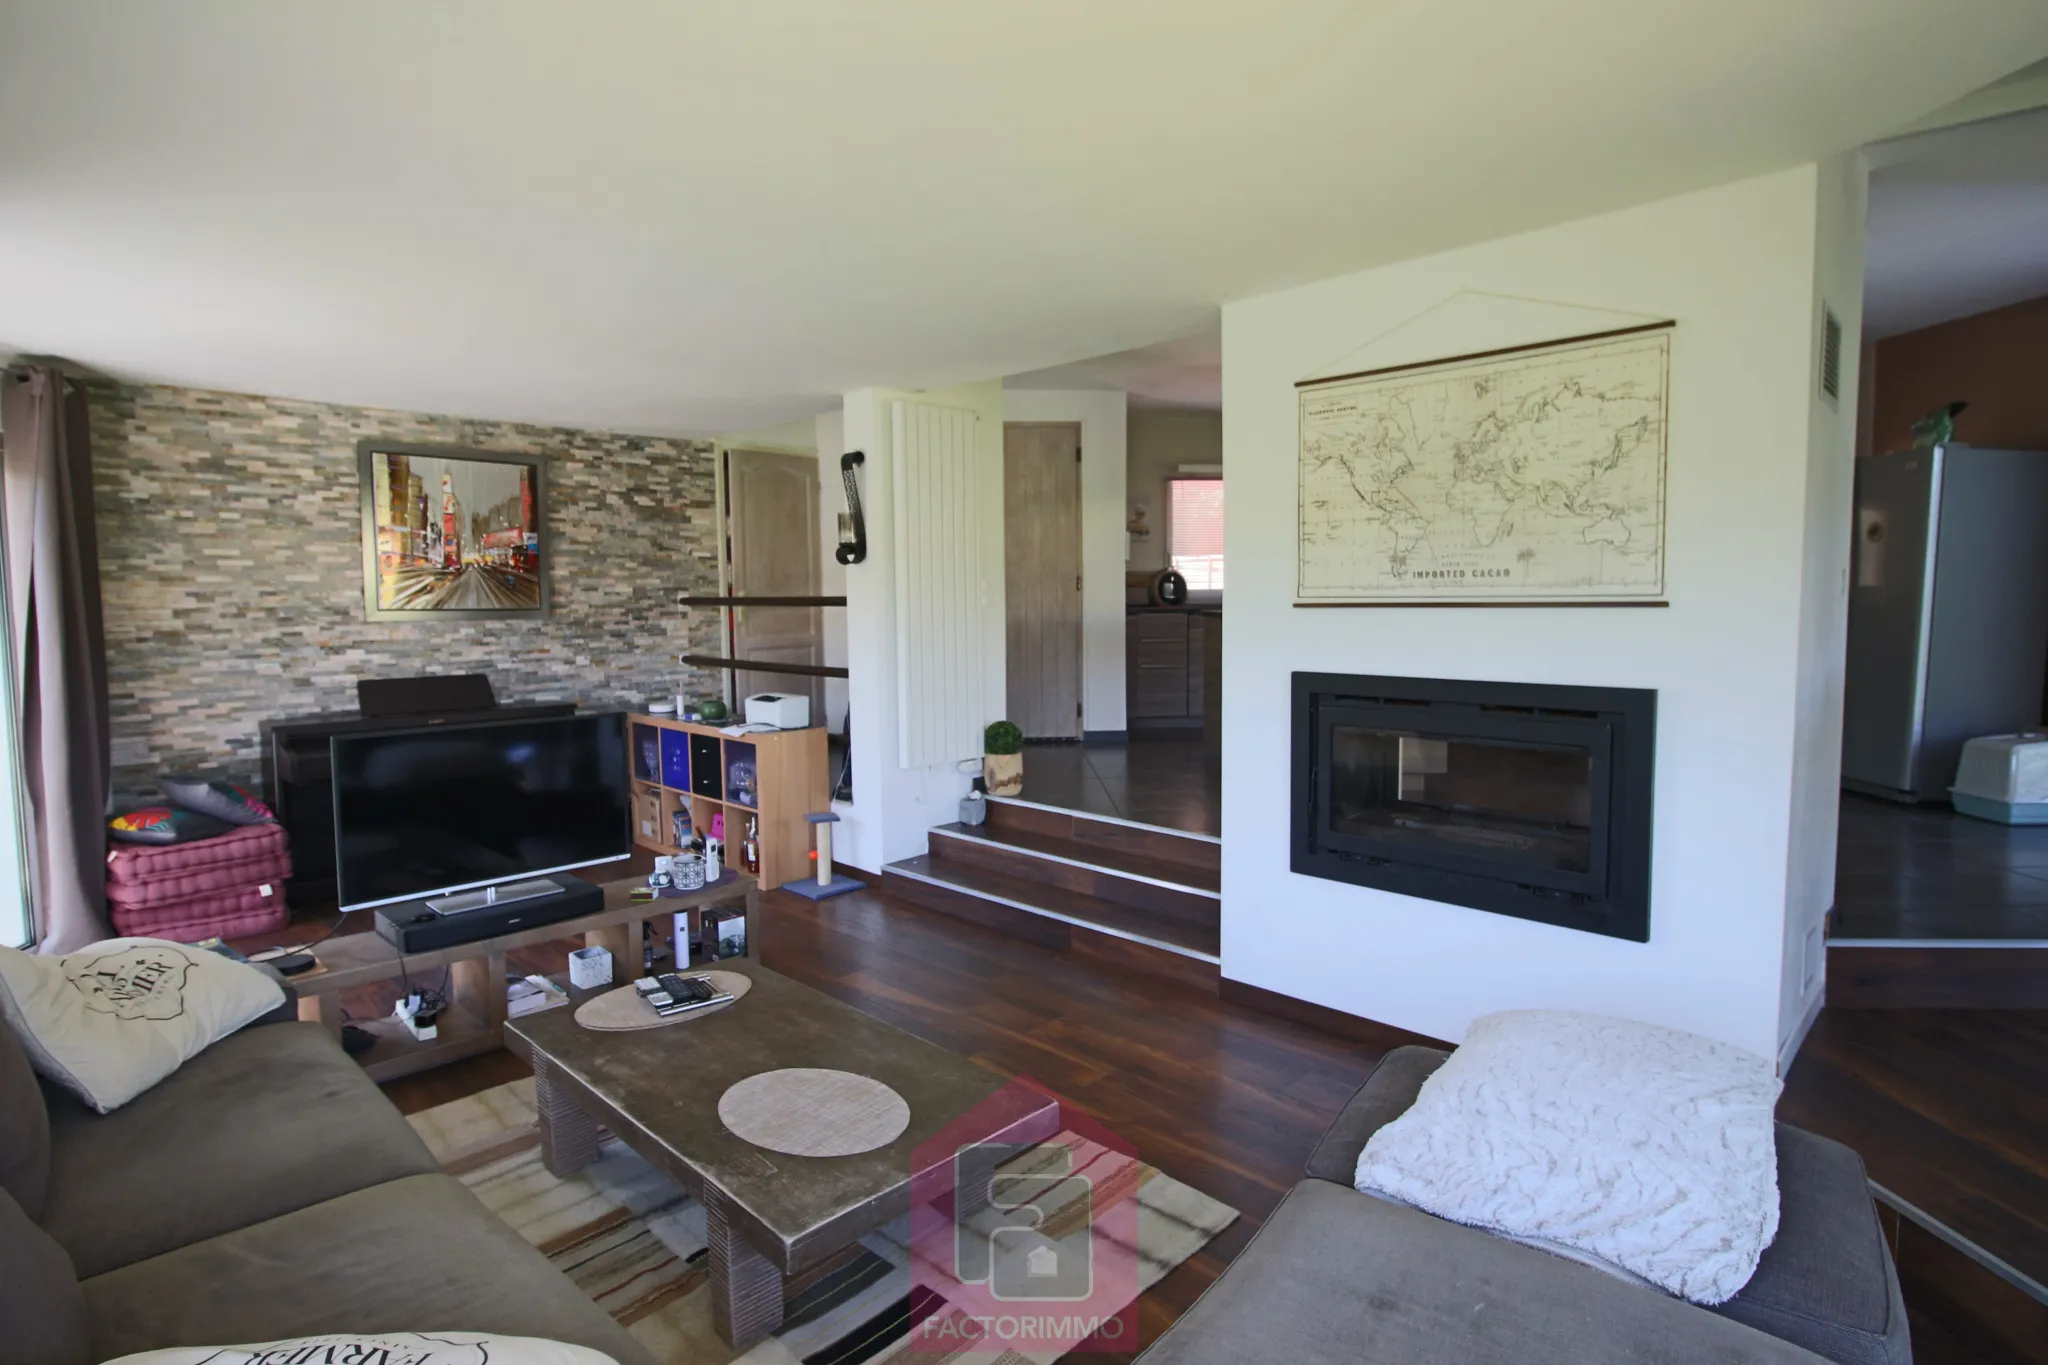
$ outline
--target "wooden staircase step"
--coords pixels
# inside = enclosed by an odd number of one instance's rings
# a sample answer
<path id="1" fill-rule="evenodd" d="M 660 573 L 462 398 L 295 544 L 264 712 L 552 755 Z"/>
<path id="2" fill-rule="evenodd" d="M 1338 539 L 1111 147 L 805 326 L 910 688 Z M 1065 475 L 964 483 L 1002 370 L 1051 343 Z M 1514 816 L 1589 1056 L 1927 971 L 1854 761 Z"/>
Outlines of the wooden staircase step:
<path id="1" fill-rule="evenodd" d="M 1066 840 L 1154 862 L 1163 862 L 1220 875 L 1221 841 L 1214 837 L 1035 804 L 1015 799 L 990 797 L 986 828 Z"/>
<path id="2" fill-rule="evenodd" d="M 1065 946 L 1072 940 L 1067 930 L 1077 929 L 1115 939 L 1162 954 L 1212 966 L 1220 962 L 1220 910 L 1205 925 L 976 866 L 949 862 L 926 855 L 890 864 L 884 870 L 884 885 L 892 892 L 930 908 L 967 913 L 963 916 L 1054 946 Z M 980 904 L 960 906 L 962 900 Z"/>
<path id="3" fill-rule="evenodd" d="M 949 825 L 930 830 L 930 856 L 942 865 L 975 867 L 1199 924 L 1216 924 L 1220 899 L 1216 873 L 1077 841 L 1010 829 Z"/>

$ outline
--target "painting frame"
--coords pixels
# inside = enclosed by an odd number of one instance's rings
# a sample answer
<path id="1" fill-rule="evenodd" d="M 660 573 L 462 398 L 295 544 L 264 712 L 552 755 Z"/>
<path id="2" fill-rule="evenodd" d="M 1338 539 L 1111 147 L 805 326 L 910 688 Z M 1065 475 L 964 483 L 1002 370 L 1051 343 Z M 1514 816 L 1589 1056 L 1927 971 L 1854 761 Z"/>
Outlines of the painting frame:
<path id="1" fill-rule="evenodd" d="M 548 533 L 547 505 L 548 461 L 546 456 L 366 438 L 357 443 L 365 619 L 376 622 L 417 622 L 545 619 L 551 612 L 552 545 Z M 519 466 L 526 472 L 519 491 L 531 504 L 531 513 L 524 515 L 523 547 L 503 547 L 511 557 L 525 561 L 524 569 L 514 565 L 500 578 L 533 578 L 532 605 L 391 605 L 385 587 L 397 577 L 390 562 L 396 555 L 387 542 L 407 529 L 390 523 L 388 505 L 380 516 L 378 492 L 380 472 L 390 474 L 389 458 L 430 461 L 437 465 Z M 433 571 L 445 577 L 445 563 L 407 566 L 409 572 Z M 412 527 L 414 536 L 426 534 L 420 527 Z"/>

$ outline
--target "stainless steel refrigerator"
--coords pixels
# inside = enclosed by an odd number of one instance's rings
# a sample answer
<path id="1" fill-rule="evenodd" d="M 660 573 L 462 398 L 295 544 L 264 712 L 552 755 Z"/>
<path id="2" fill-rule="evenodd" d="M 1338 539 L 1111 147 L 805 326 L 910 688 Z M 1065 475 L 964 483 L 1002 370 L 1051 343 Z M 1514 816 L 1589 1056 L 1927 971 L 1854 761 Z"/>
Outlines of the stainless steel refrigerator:
<path id="1" fill-rule="evenodd" d="M 2043 718 L 2044 661 L 2048 661 L 2048 453 L 1951 446 L 1930 451 L 1901 451 L 1859 459 L 1856 468 L 1856 519 L 1848 629 L 1842 774 L 1845 788 L 1904 801 L 1946 801 L 1964 740 L 2037 727 Z"/>

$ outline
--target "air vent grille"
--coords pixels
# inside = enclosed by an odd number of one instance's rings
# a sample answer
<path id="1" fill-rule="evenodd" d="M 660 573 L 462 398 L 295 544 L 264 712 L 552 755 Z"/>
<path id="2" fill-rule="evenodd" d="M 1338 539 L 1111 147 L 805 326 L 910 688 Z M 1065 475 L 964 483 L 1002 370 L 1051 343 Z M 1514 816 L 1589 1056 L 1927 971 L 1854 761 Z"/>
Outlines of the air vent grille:
<path id="1" fill-rule="evenodd" d="M 1824 305 L 1823 309 L 1820 366 L 1820 390 L 1831 403 L 1839 401 L 1841 380 L 1842 325 L 1836 315 Z"/>

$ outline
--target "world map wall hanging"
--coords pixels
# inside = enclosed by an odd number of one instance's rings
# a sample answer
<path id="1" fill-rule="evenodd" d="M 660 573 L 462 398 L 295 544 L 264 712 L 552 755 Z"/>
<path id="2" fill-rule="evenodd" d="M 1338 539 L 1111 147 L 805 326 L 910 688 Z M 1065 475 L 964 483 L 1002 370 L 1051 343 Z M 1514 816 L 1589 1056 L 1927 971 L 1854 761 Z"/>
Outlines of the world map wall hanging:
<path id="1" fill-rule="evenodd" d="M 1298 605 L 1663 605 L 1667 420 L 1672 322 L 1660 322 L 1560 340 L 1301 382 L 1299 387 Z"/>

